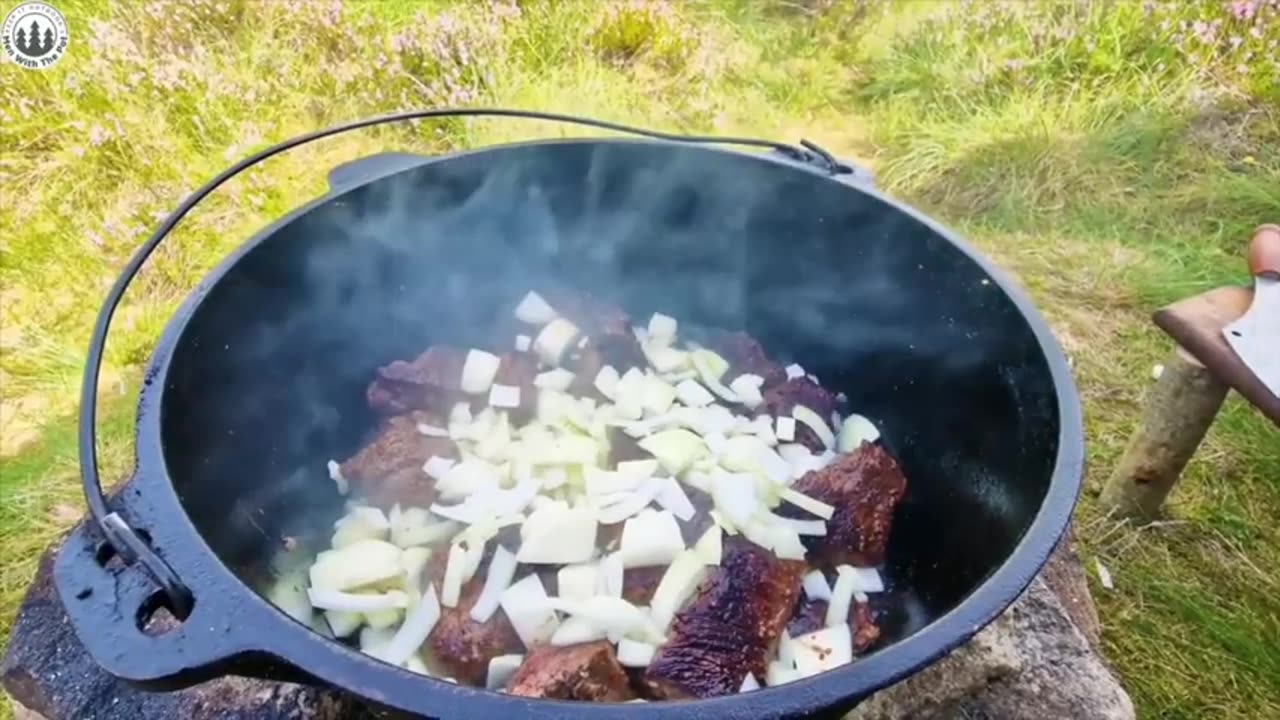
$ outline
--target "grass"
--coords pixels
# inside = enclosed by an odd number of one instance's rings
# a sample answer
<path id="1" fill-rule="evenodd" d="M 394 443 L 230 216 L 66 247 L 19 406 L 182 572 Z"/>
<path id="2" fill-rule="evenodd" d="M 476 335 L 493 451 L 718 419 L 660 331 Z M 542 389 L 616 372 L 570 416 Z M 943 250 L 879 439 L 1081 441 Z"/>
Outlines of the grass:
<path id="1" fill-rule="evenodd" d="M 1221 283 L 1245 281 L 1241 248 L 1254 224 L 1280 219 L 1280 67 L 1275 64 L 1279 2 L 1188 2 L 930 3 L 715 0 L 694 3 L 590 2 L 454 3 L 352 2 L 336 13 L 325 3 L 172 1 L 139 4 L 63 0 L 72 33 L 70 54 L 42 74 L 0 65 L 0 182 L 22 191 L 0 193 L 0 614 L 3 635 L 41 548 L 74 521 L 79 509 L 73 423 L 84 344 L 100 298 L 133 247 L 184 192 L 256 147 L 332 122 L 410 107 L 450 104 L 504 105 L 570 112 L 668 129 L 810 139 L 874 167 L 880 184 L 958 229 L 1020 278 L 1049 317 L 1074 363 L 1086 409 L 1091 464 L 1076 528 L 1087 562 L 1104 562 L 1115 577 L 1115 590 L 1093 587 L 1103 616 L 1105 648 L 1145 718 L 1280 717 L 1280 433 L 1232 397 L 1172 497 L 1166 521 L 1140 530 L 1108 520 L 1092 498 L 1133 428 L 1152 370 L 1169 348 L 1147 319 L 1157 305 Z M 140 367 L 173 308 L 204 272 L 254 229 L 323 190 L 324 170 L 347 159 L 394 147 L 426 151 L 577 132 L 550 124 L 475 119 L 373 131 L 324 142 L 271 161 L 220 192 L 185 222 L 132 289 L 116 322 L 104 376 L 102 459 L 111 478 L 128 473 L 133 400 Z"/>

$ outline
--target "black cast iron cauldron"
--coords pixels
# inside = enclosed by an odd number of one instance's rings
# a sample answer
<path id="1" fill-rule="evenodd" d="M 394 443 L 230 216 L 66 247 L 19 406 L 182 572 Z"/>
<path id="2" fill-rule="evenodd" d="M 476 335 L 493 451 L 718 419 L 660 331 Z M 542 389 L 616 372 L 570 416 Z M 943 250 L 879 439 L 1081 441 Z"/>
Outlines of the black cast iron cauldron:
<path id="1" fill-rule="evenodd" d="M 528 142 L 434 157 L 386 155 L 355 161 L 330 173 L 331 191 L 252 237 L 209 275 L 168 324 L 145 376 L 137 421 L 137 466 L 131 482 L 109 502 L 101 494 L 94 452 L 94 400 L 103 343 L 115 305 L 141 263 L 186 212 L 222 181 L 267 156 L 344 130 L 398 120 L 456 115 L 530 113 L 466 110 L 404 113 L 314 133 L 264 151 L 225 172 L 184 202 L 130 262 L 105 303 L 91 346 L 81 410 L 81 466 L 93 522 L 73 532 L 57 559 L 56 581 L 75 629 L 94 659 L 110 673 L 155 688 L 181 688 L 223 673 L 303 679 L 342 687 L 385 708 L 441 718 L 605 718 L 624 714 L 618 705 L 529 700 L 432 680 L 377 662 L 290 619 L 256 593 L 284 536 L 314 536 L 339 515 L 341 502 L 324 469 L 327 459 L 348 457 L 373 423 L 362 392 L 376 367 L 442 341 L 464 346 L 482 344 L 526 290 L 553 280 L 618 301 L 639 318 L 657 310 L 700 325 L 747 330 L 784 361 L 798 361 L 876 422 L 910 480 L 908 495 L 897 512 L 887 564 L 889 612 L 882 644 L 847 667 L 779 688 L 712 700 L 625 706 L 625 716 L 677 719 L 824 716 L 846 710 L 873 691 L 924 667 L 972 635 L 1007 606 L 1035 576 L 1067 524 L 1080 486 L 1083 459 L 1082 416 L 1067 364 L 1043 319 L 1017 287 L 956 236 L 919 213 L 876 192 L 865 178 L 814 146 L 649 134 L 646 140 L 593 139 Z M 164 634 L 143 629 L 162 607 L 184 621 Z M 712 141 L 771 147 L 763 156 L 709 147 Z M 592 121 L 533 113 L 537 117 L 626 130 Z"/>

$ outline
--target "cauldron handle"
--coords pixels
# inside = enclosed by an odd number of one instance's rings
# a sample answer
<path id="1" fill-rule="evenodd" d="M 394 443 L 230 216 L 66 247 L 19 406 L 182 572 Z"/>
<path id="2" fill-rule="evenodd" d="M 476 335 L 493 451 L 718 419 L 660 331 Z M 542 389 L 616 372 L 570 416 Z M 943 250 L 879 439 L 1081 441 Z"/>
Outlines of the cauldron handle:
<path id="1" fill-rule="evenodd" d="M 193 593 L 168 563 L 155 552 L 111 505 L 104 492 L 99 475 L 96 447 L 96 407 L 99 377 L 106 339 L 114 312 L 134 277 L 155 249 L 197 204 L 221 185 L 245 170 L 284 151 L 324 138 L 353 130 L 396 122 L 449 117 L 495 116 L 560 122 L 620 132 L 669 141 L 705 144 L 727 144 L 767 148 L 793 162 L 842 178 L 858 177 L 853 168 L 840 162 L 817 145 L 802 140 L 799 146 L 759 139 L 674 134 L 638 128 L 610 122 L 559 114 L 507 109 L 464 108 L 409 111 L 359 120 L 291 138 L 246 157 L 213 178 L 186 198 L 167 216 L 156 230 L 134 253 L 109 291 L 98 314 L 88 348 L 81 392 L 78 434 L 79 461 L 83 490 L 90 515 L 115 553 L 127 564 L 139 564 L 167 596 L 167 606 L 176 617 L 185 620 L 192 608 Z"/>

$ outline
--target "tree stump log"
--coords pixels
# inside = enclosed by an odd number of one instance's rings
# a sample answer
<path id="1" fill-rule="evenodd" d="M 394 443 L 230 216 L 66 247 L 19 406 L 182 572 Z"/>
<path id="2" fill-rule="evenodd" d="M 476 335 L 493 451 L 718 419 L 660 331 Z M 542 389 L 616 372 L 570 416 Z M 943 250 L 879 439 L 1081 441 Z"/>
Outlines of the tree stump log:
<path id="1" fill-rule="evenodd" d="M 1179 346 L 1171 355 L 1155 385 L 1149 393 L 1141 423 L 1131 438 L 1123 456 L 1104 487 L 1100 501 L 1114 516 L 1149 521 L 1157 517 L 1166 498 L 1202 440 L 1222 405 L 1228 387 Z"/>

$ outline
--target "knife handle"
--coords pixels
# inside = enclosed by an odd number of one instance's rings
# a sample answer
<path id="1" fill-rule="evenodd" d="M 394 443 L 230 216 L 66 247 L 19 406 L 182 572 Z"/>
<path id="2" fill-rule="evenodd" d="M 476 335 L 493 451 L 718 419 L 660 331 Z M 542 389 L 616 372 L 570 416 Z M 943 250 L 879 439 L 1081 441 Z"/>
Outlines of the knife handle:
<path id="1" fill-rule="evenodd" d="M 1248 251 L 1248 267 L 1251 274 L 1256 277 L 1266 277 L 1270 279 L 1280 280 L 1280 225 L 1266 224 L 1258 227 L 1255 231 Z"/>

